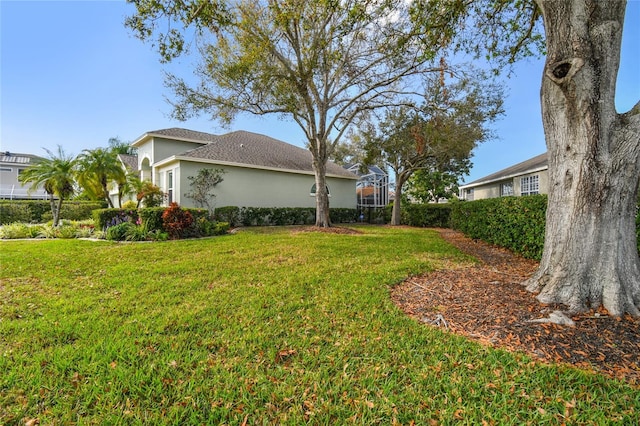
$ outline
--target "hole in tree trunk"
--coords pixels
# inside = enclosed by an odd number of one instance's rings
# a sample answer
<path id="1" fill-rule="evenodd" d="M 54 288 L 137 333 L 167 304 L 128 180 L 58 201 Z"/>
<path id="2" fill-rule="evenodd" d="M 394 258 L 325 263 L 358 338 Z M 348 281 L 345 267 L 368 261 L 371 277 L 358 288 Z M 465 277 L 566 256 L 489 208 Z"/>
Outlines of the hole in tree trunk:
<path id="1" fill-rule="evenodd" d="M 555 77 L 559 79 L 563 78 L 568 74 L 571 67 L 571 63 L 569 62 L 564 62 L 566 63 L 562 63 L 554 68 L 552 72 L 554 76 Z"/>

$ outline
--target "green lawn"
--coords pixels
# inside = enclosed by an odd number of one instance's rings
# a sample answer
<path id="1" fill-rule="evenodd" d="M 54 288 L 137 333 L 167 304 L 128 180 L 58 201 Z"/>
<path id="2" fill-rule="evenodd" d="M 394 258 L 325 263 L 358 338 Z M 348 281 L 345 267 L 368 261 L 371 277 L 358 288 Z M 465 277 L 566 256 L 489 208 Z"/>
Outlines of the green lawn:
<path id="1" fill-rule="evenodd" d="M 146 243 L 119 243 L 70 240 L 0 241 L 0 424 L 22 424 L 35 418 L 42 424 L 214 424 L 314 424 L 501 424 L 636 424 L 640 416 L 640 391 L 620 382 L 565 366 L 540 365 L 523 355 L 492 349 L 408 319 L 389 299 L 389 288 L 410 274 L 470 261 L 429 230 L 362 226 L 360 234 L 292 233 L 290 228 L 258 228 L 211 239 Z"/>

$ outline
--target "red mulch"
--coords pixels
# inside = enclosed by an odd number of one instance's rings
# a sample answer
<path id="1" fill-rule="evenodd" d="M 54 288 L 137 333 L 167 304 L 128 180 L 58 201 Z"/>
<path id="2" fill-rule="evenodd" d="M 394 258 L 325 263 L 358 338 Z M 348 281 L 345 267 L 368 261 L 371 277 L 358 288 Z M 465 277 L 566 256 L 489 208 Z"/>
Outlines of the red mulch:
<path id="1" fill-rule="evenodd" d="M 440 233 L 445 240 L 481 261 L 478 265 L 452 270 L 441 270 L 410 278 L 392 290 L 392 297 L 395 303 L 410 316 L 426 324 L 437 326 L 493 346 L 515 351 L 523 351 L 544 362 L 566 363 L 624 380 L 633 385 L 640 385 L 640 319 L 627 316 L 620 318 L 609 317 L 605 311 L 589 312 L 570 317 L 575 321 L 575 327 L 544 323 L 533 323 L 527 321 L 546 317 L 555 310 L 562 310 L 562 306 L 543 305 L 520 284 L 531 276 L 539 263 L 518 256 L 505 249 L 469 239 L 457 231 L 442 229 Z"/>

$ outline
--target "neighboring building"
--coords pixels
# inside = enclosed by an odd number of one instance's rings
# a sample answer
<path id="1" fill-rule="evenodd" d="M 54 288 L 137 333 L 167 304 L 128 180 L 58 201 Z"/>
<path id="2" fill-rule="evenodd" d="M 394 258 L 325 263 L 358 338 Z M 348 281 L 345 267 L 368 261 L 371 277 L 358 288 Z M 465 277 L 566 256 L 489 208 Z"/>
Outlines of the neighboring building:
<path id="1" fill-rule="evenodd" d="M 544 153 L 525 161 L 459 187 L 460 199 L 467 200 L 474 200 L 507 196 L 518 196 L 548 193 L 548 167 L 547 154 Z"/>
<path id="2" fill-rule="evenodd" d="M 356 200 L 358 208 L 375 208 L 384 207 L 389 204 L 389 181 L 388 174 L 376 166 L 368 166 L 366 172 L 361 172 L 361 163 L 355 164 L 348 164 L 344 167 L 349 171 L 357 175 L 359 179 L 356 186 Z"/>
<path id="3" fill-rule="evenodd" d="M 150 180 L 168 195 L 167 203 L 174 201 L 184 207 L 195 207 L 194 201 L 184 196 L 191 190 L 188 177 L 197 175 L 199 170 L 205 168 L 220 169 L 224 170 L 223 181 L 214 188 L 216 206 L 263 207 L 315 207 L 315 177 L 312 167 L 312 155 L 308 150 L 262 135 L 244 131 L 238 131 L 222 135 L 216 135 L 179 128 L 172 128 L 147 132 L 132 143 L 138 152 L 136 167 L 141 179 Z M 330 206 L 336 208 L 356 208 L 355 191 L 357 176 L 330 161 L 326 167 L 327 184 L 330 196 Z"/>
<path id="4" fill-rule="evenodd" d="M 0 199 L 46 199 L 48 195 L 43 187 L 29 192 L 30 184 L 23 185 L 18 181 L 18 177 L 26 168 L 43 158 L 29 154 L 12 153 L 8 151 L 0 154 Z"/>
<path id="5" fill-rule="evenodd" d="M 122 167 L 128 175 L 139 175 L 138 166 L 138 159 L 137 155 L 122 154 L 118 154 L 117 157 L 120 162 Z M 117 207 L 119 206 L 118 194 L 118 186 L 114 182 L 111 186 L 109 192 L 109 196 L 114 206 Z M 134 193 L 130 193 L 124 195 L 120 201 L 121 205 L 128 201 L 133 201 L 137 203 L 136 194 Z"/>

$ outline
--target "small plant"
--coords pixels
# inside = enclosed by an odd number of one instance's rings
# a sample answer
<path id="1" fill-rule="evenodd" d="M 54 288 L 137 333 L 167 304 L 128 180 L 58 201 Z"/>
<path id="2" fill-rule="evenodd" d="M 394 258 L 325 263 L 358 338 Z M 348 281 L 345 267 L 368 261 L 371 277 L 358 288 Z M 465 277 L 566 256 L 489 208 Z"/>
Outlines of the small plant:
<path id="1" fill-rule="evenodd" d="M 167 241 L 169 237 L 169 234 L 160 230 L 155 229 L 157 230 L 149 231 L 147 234 L 147 239 L 153 241 Z"/>
<path id="2" fill-rule="evenodd" d="M 128 234 L 135 232 L 136 225 L 130 222 L 123 222 L 116 225 L 108 227 L 105 235 L 107 240 L 116 241 L 124 241 L 127 237 Z"/>
<path id="3" fill-rule="evenodd" d="M 55 238 L 57 238 L 57 228 L 55 227 L 51 224 L 47 224 L 42 227 L 41 236 L 48 239 Z"/>
<path id="4" fill-rule="evenodd" d="M 193 217 L 191 213 L 185 210 L 181 209 L 177 203 L 172 202 L 168 208 L 162 213 L 163 227 L 169 234 L 170 238 L 174 239 L 178 239 L 183 237 L 185 233 L 191 226 L 193 222 Z"/>
<path id="5" fill-rule="evenodd" d="M 125 234 L 125 241 L 144 241 L 148 239 L 148 233 L 144 227 L 139 225 L 135 225 L 132 227 L 128 227 Z"/>
<path id="6" fill-rule="evenodd" d="M 31 238 L 30 226 L 22 223 L 13 223 L 0 227 L 0 239 L 14 239 Z"/>
<path id="7" fill-rule="evenodd" d="M 137 207 L 138 207 L 136 202 L 132 200 L 129 200 L 122 204 L 122 208 L 125 209 L 137 209 Z"/>
<path id="8" fill-rule="evenodd" d="M 66 223 L 63 225 L 58 227 L 56 235 L 57 238 L 66 239 L 71 239 L 76 238 L 79 228 L 76 224 Z"/>

